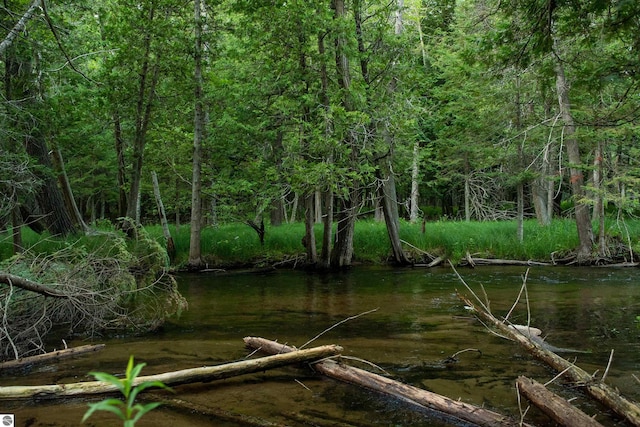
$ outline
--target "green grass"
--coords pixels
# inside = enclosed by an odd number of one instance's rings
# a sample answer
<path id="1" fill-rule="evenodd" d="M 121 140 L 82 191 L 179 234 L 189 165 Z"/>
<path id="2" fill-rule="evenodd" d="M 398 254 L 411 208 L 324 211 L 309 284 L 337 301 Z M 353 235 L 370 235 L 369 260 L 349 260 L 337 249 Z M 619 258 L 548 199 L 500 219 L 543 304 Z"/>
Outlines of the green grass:
<path id="1" fill-rule="evenodd" d="M 421 256 L 420 251 L 450 259 L 455 262 L 463 258 L 467 252 L 479 257 L 506 259 L 548 261 L 553 257 L 560 258 L 571 252 L 578 244 L 575 222 L 570 219 L 557 219 L 548 227 L 540 226 L 536 220 L 526 220 L 524 227 L 524 243 L 517 242 L 517 225 L 515 221 L 487 222 L 437 221 L 426 223 L 425 233 L 421 233 L 421 224 L 400 223 L 401 239 L 421 250 L 405 247 L 416 259 Z M 287 224 L 276 227 L 266 226 L 264 247 L 260 245 L 257 233 L 246 224 L 234 223 L 213 227 L 206 227 L 202 229 L 201 249 L 203 257 L 210 267 L 266 264 L 303 255 L 305 250 L 301 242 L 304 232 L 304 223 Z M 385 263 L 391 255 L 385 224 L 367 220 L 356 223 L 354 242 L 355 261 L 369 263 Z M 39 252 L 50 253 L 66 245 L 72 244 L 89 249 L 99 247 L 101 239 L 108 239 L 108 235 L 61 240 L 47 236 L 41 237 L 25 227 L 22 238 L 26 247 L 33 247 Z M 606 227 L 608 235 L 620 242 L 620 246 L 628 246 L 629 238 L 635 251 L 639 250 L 640 220 L 633 220 L 623 223 L 612 220 L 607 220 Z M 170 227 L 176 248 L 176 257 L 173 262 L 173 266 L 185 266 L 188 260 L 190 234 L 188 225 L 178 228 Z M 0 259 L 7 259 L 11 254 L 11 236 L 5 233 L 0 235 Z M 150 236 L 165 245 L 160 226 L 147 226 L 146 229 Z M 322 237 L 322 225 L 317 225 L 315 231 L 319 251 Z"/>

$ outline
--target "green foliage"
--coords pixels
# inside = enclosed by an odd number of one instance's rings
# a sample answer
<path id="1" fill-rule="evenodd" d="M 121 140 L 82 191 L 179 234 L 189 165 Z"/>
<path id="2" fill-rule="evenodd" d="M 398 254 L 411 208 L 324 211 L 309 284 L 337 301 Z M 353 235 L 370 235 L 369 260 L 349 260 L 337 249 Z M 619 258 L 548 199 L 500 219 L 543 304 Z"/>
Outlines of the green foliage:
<path id="1" fill-rule="evenodd" d="M 108 399 L 95 403 L 89 403 L 90 409 L 83 415 L 82 422 L 86 421 L 95 411 L 106 411 L 114 414 L 123 421 L 123 427 L 134 427 L 137 421 L 144 415 L 150 411 L 158 407 L 162 403 L 156 402 L 144 404 L 134 403 L 138 394 L 148 388 L 154 387 L 173 390 L 160 381 L 147 381 L 136 384 L 136 379 L 146 364 L 141 363 L 134 366 L 134 358 L 131 354 L 126 370 L 124 379 L 120 379 L 110 374 L 102 372 L 89 372 L 98 380 L 112 385 L 118 388 L 124 399 L 124 402 L 118 399 Z"/>

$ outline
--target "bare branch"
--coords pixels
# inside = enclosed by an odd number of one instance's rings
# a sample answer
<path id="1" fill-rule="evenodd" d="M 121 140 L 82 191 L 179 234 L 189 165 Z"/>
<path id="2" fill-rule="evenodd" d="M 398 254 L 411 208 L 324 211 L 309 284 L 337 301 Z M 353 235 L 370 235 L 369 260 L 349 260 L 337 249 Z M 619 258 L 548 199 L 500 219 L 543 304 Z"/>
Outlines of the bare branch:
<path id="1" fill-rule="evenodd" d="M 68 295 L 59 293 L 43 285 L 21 277 L 14 275 L 6 273 L 0 273 L 0 282 L 8 285 L 12 285 L 22 289 L 37 293 L 42 295 L 49 296 L 57 298 L 68 298 Z"/>

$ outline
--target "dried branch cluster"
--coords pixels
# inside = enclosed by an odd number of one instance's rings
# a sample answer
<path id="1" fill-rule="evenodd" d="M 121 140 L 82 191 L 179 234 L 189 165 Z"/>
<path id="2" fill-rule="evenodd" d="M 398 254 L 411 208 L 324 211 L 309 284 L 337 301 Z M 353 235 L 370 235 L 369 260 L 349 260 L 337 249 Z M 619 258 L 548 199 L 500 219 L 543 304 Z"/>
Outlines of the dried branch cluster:
<path id="1" fill-rule="evenodd" d="M 18 201 L 18 194 L 27 194 L 35 190 L 39 182 L 30 169 L 27 158 L 22 158 L 18 155 L 8 152 L 0 147 L 0 218 L 9 215 L 16 205 Z"/>
<path id="2" fill-rule="evenodd" d="M 187 303 L 177 291 L 175 281 L 159 267 L 153 268 L 148 264 L 148 258 L 139 259 L 129 253 L 123 239 L 115 238 L 106 243 L 109 247 L 88 253 L 84 248 L 68 247 L 45 257 L 26 253 L 12 259 L 8 265 L 1 267 L 0 280 L 0 359 L 12 359 L 45 352 L 45 344 L 52 341 L 54 335 L 58 338 L 76 335 L 94 336 L 109 330 L 133 329 L 140 330 L 150 330 L 156 328 L 171 314 L 184 308 Z M 147 274 L 142 274 L 143 265 Z"/>

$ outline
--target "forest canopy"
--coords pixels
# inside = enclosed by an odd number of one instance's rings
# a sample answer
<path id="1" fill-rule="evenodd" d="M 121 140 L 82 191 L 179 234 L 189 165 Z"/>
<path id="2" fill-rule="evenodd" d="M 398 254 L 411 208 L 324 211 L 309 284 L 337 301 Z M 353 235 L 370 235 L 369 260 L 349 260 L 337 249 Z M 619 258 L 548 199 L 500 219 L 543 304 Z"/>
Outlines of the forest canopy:
<path id="1" fill-rule="evenodd" d="M 230 1 L 126 0 L 70 1 L 4 0 L 0 17 L 0 93 L 0 225 L 6 230 L 28 224 L 61 236 L 85 231 L 100 220 L 114 222 L 126 217 L 134 224 L 159 222 L 151 175 L 156 172 L 164 206 L 173 223 L 191 222 L 190 266 L 200 266 L 200 228 L 223 222 L 245 222 L 264 234 L 264 225 L 302 220 L 307 224 L 304 241 L 308 262 L 323 267 L 344 267 L 352 262 L 354 221 L 370 215 L 385 219 L 395 263 L 407 263 L 398 234 L 399 222 L 445 218 L 484 221 L 535 218 L 544 226 L 557 216 L 574 217 L 580 243 L 574 255 L 582 263 L 607 254 L 604 215 L 627 218 L 638 213 L 638 160 L 640 5 L 632 0 L 581 2 L 542 0 L 394 0 Z M 319 243 L 311 229 L 320 222 L 325 230 Z"/>

